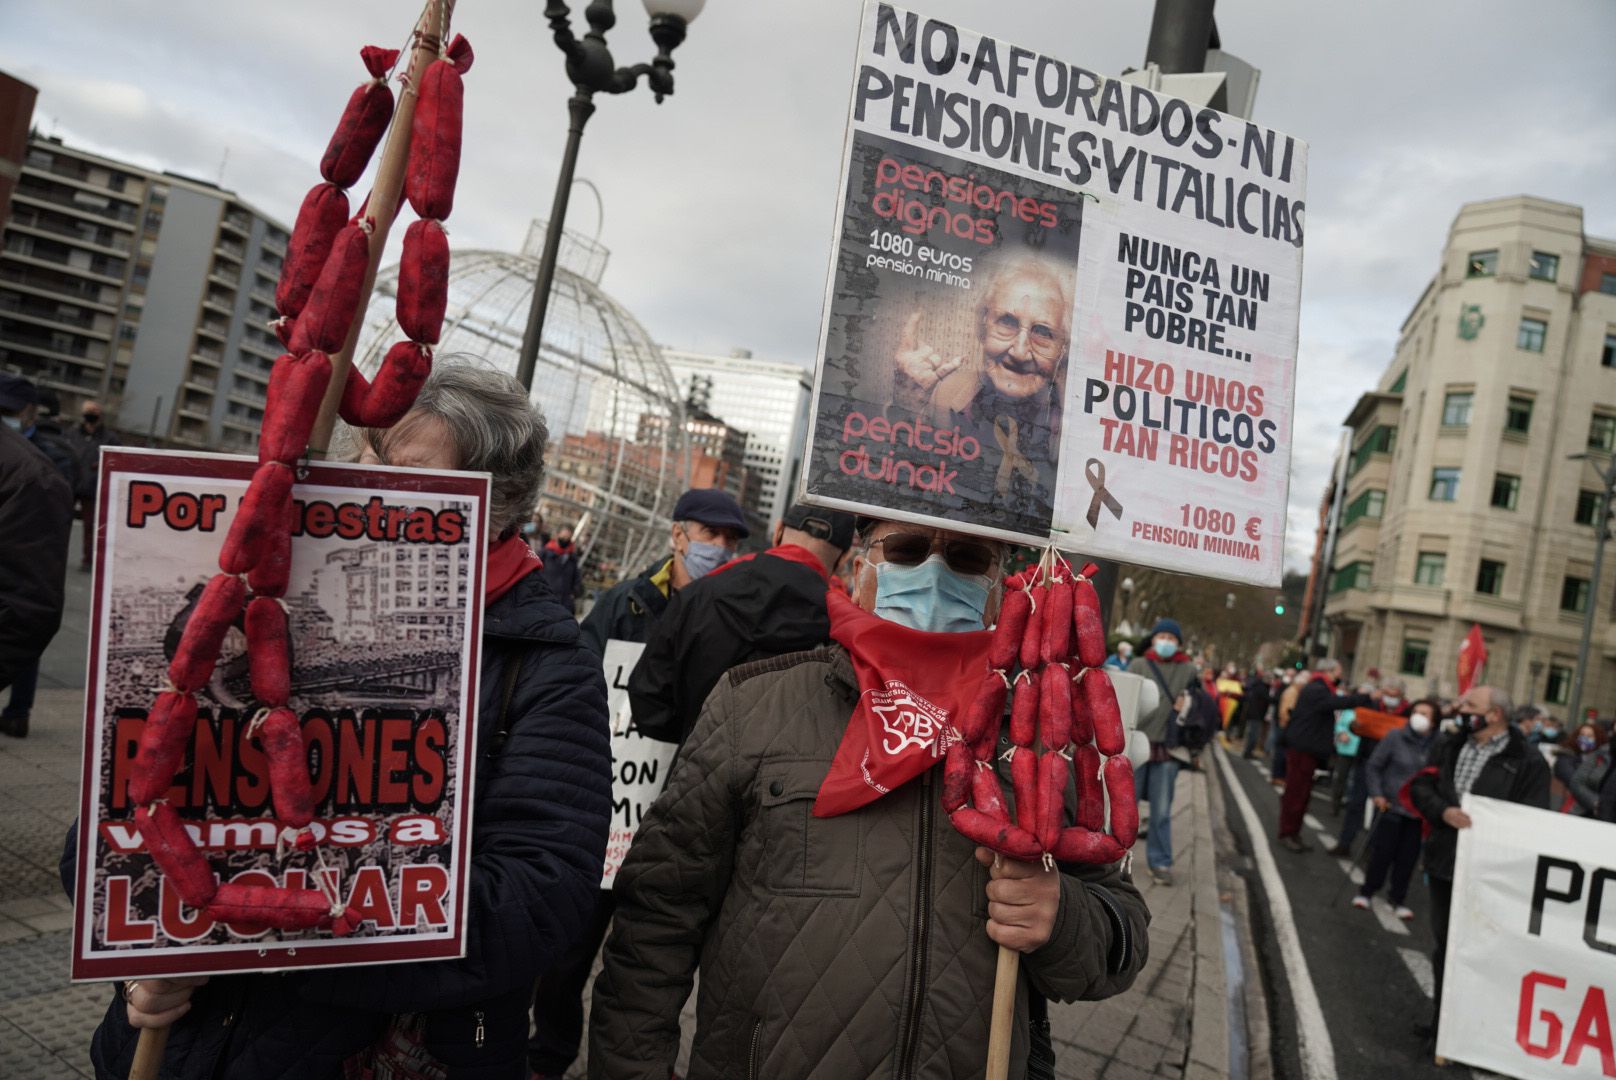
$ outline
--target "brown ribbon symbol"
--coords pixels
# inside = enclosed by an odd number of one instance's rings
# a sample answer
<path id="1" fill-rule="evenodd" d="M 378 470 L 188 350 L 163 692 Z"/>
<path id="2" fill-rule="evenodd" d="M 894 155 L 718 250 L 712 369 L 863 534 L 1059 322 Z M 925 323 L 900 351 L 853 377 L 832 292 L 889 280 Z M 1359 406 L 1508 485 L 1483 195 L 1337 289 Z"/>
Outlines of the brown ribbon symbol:
<path id="1" fill-rule="evenodd" d="M 1105 464 L 1098 459 L 1090 458 L 1085 464 L 1085 478 L 1094 491 L 1086 516 L 1087 521 L 1091 528 L 1097 528 L 1101 505 L 1120 521 L 1123 506 L 1105 486 Z"/>
<path id="2" fill-rule="evenodd" d="M 1019 424 L 1015 418 L 1000 415 L 994 419 L 994 438 L 1002 452 L 1001 461 L 995 480 L 995 494 L 1001 498 L 1008 498 L 1013 476 L 1018 473 L 1024 477 L 1029 484 L 1036 485 L 1038 477 L 1037 469 L 1019 449 Z"/>

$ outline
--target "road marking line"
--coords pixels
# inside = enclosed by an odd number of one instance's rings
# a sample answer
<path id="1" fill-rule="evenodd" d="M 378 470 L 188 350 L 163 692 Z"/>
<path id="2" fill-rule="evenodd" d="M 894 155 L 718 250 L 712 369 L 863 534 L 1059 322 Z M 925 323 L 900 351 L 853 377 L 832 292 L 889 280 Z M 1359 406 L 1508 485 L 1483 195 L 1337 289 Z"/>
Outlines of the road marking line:
<path id="1" fill-rule="evenodd" d="M 1363 870 L 1346 858 L 1339 858 L 1335 861 L 1342 871 L 1348 876 L 1352 883 L 1361 886 L 1365 880 Z"/>
<path id="2" fill-rule="evenodd" d="M 1325 826 L 1315 817 L 1309 813 L 1304 815 L 1303 822 L 1310 828 L 1321 833 L 1327 832 Z"/>
<path id="3" fill-rule="evenodd" d="M 1299 1055 L 1303 1073 L 1307 1080 L 1336 1080 L 1337 1074 L 1332 1041 L 1299 938 L 1287 892 L 1279 873 L 1261 821 L 1223 752 L 1217 751 L 1216 758 L 1252 841 L 1253 856 L 1267 896 L 1275 933 L 1292 993 L 1300 1042 Z"/>
<path id="4" fill-rule="evenodd" d="M 1379 922 L 1383 930 L 1394 935 L 1409 936 L 1411 931 L 1395 914 L 1394 910 L 1386 900 L 1378 896 L 1371 900 L 1371 910 Z"/>
<path id="5" fill-rule="evenodd" d="M 1426 954 L 1412 948 L 1398 947 L 1398 952 L 1408 970 L 1425 997 L 1430 998 L 1434 996 L 1434 972 L 1431 960 Z"/>

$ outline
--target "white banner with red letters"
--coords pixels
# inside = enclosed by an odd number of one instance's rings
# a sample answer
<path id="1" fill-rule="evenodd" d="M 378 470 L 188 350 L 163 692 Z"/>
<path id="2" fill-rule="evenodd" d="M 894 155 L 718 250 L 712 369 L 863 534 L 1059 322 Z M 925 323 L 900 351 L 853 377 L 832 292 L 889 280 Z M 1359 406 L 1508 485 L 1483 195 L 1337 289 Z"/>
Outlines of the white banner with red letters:
<path id="1" fill-rule="evenodd" d="M 1574 1080 L 1616 1077 L 1616 840 L 1616 825 L 1485 798 L 1466 797 L 1464 808 L 1474 824 L 1460 831 L 1437 1055 L 1525 1080 Z"/>

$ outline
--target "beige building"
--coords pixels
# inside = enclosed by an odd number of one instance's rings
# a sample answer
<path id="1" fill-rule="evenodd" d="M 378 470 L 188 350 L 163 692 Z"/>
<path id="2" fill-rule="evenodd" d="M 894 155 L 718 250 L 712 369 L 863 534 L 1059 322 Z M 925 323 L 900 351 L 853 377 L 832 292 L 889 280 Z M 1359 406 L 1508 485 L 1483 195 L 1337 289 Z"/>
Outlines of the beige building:
<path id="1" fill-rule="evenodd" d="M 1531 197 L 1511 197 L 1462 206 L 1450 230 L 1439 268 L 1402 326 L 1396 352 L 1375 390 L 1363 395 L 1345 420 L 1351 434 L 1323 612 L 1329 650 L 1347 661 L 1355 678 L 1372 668 L 1404 675 L 1414 692 L 1454 693 L 1459 648 L 1472 623 L 1481 625 L 1489 654 L 1485 679 L 1507 687 L 1517 700 L 1563 707 L 1568 703 L 1584 612 L 1591 603 L 1597 612 L 1582 705 L 1610 713 L 1616 688 L 1615 566 L 1605 566 L 1598 596 L 1589 596 L 1601 471 L 1610 467 L 1616 444 L 1616 242 L 1584 236 L 1581 208 Z"/>

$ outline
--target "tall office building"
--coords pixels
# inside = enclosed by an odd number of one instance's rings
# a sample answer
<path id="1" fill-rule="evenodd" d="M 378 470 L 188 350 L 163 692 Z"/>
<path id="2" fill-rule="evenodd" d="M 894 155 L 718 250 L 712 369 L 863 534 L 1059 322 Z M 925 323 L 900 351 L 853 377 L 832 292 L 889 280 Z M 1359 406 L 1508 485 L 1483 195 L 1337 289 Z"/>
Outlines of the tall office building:
<path id="1" fill-rule="evenodd" d="M 68 416 L 87 398 L 100 398 L 121 431 L 195 448 L 251 449 L 255 445 L 271 366 L 282 350 L 266 323 L 274 316 L 274 294 L 288 235 L 286 227 L 214 185 L 101 157 L 37 135 L 32 135 L 13 197 L 0 255 L 0 369 L 14 370 L 58 391 Z"/>
<path id="2" fill-rule="evenodd" d="M 811 373 L 794 363 L 754 359 L 749 350 L 735 350 L 729 358 L 665 349 L 663 354 L 684 396 L 730 427 L 747 433 L 743 465 L 758 482 L 757 509 L 767 528 L 780 519 L 792 500 L 801 466 L 811 391 Z"/>
<path id="3" fill-rule="evenodd" d="M 1359 676 L 1372 667 L 1406 676 L 1416 694 L 1454 691 L 1458 650 L 1472 623 L 1481 625 L 1489 654 L 1484 680 L 1505 687 L 1520 701 L 1567 705 L 1585 611 L 1592 605 L 1596 616 L 1582 703 L 1609 713 L 1616 688 L 1615 568 L 1605 567 L 1597 597 L 1590 590 L 1601 477 L 1616 452 L 1616 242 L 1584 236 L 1581 208 L 1531 197 L 1511 197 L 1462 206 L 1450 230 L 1439 268 L 1402 326 L 1396 352 L 1375 390 L 1361 396 L 1344 423 L 1352 430 L 1344 483 L 1335 494 L 1337 523 L 1323 612 L 1330 647 Z"/>

